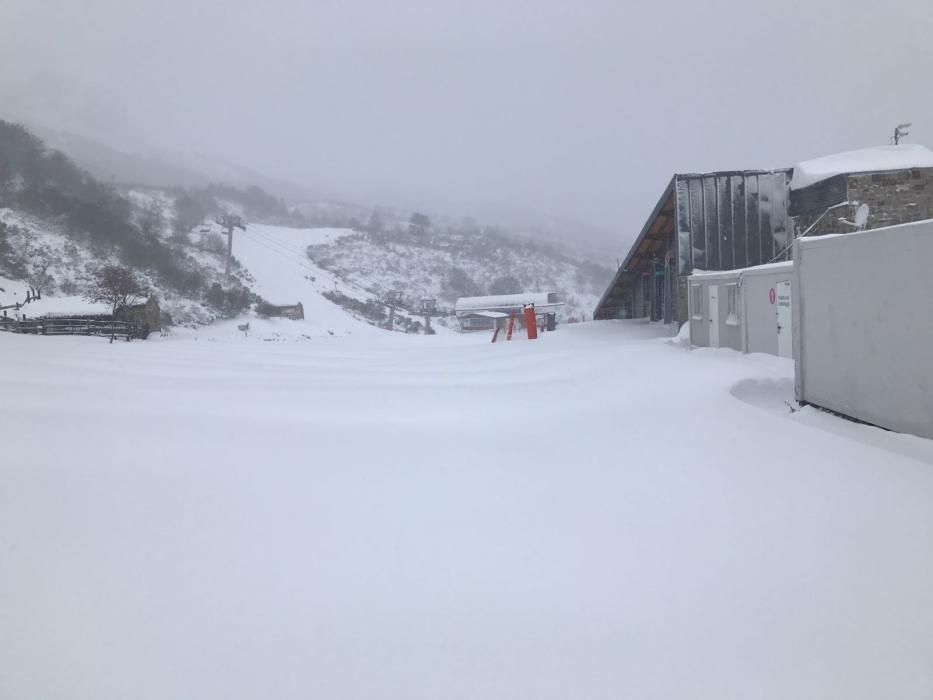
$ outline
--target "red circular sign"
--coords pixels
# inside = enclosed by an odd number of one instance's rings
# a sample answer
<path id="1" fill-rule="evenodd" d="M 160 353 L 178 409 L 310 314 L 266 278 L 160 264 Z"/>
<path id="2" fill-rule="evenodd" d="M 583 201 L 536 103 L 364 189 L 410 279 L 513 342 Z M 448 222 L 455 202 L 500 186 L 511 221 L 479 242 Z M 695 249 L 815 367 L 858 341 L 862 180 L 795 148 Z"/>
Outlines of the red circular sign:
<path id="1" fill-rule="evenodd" d="M 775 304 L 776 298 L 776 293 L 774 288 L 769 289 L 769 300 L 772 305 Z"/>

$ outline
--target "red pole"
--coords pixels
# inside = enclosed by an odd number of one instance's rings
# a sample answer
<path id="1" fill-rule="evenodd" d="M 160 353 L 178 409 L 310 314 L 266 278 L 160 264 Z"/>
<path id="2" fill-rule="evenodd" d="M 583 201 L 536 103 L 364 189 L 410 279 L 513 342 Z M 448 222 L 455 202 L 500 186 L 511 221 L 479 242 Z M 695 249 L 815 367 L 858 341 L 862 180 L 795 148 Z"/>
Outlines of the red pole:
<path id="1" fill-rule="evenodd" d="M 535 315 L 535 311 L 533 306 L 524 307 L 524 316 L 528 339 L 537 339 L 537 327 Z"/>
<path id="2" fill-rule="evenodd" d="M 515 319 L 515 313 L 514 309 L 511 313 L 508 325 L 507 337 L 506 339 L 510 341 L 512 338 L 513 331 Z"/>

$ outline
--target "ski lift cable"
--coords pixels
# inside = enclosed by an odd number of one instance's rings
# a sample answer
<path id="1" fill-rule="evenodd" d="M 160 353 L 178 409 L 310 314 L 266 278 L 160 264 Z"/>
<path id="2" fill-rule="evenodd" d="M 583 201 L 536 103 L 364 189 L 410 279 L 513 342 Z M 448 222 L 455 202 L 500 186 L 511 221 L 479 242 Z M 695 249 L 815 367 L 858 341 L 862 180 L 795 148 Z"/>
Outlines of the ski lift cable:
<path id="1" fill-rule="evenodd" d="M 310 267 L 290 253 L 281 250 L 263 241 L 248 235 L 246 236 L 254 243 L 274 253 L 300 267 L 311 272 L 317 272 L 315 269 Z"/>
<path id="2" fill-rule="evenodd" d="M 244 235 L 254 243 L 276 254 L 310 273 L 318 279 L 322 276 L 332 278 L 336 284 L 338 278 L 328 271 L 313 267 L 287 253 L 272 246 L 250 235 L 258 233 L 254 230 L 242 232 L 240 235 Z M 405 308 L 404 313 L 412 313 L 412 310 Z"/>
<path id="3" fill-rule="evenodd" d="M 299 248 L 295 248 L 268 235 L 251 228 L 250 233 L 261 238 L 267 242 L 280 248 L 303 257 L 306 256 L 306 251 L 300 250 Z"/>
<path id="4" fill-rule="evenodd" d="M 244 235 L 253 242 L 263 247 L 310 272 L 316 275 L 321 273 L 317 269 L 310 267 L 304 263 L 288 254 L 271 246 L 264 242 L 255 238 L 244 232 L 240 235 Z"/>
<path id="5" fill-rule="evenodd" d="M 258 232 L 250 229 L 251 239 L 258 242 L 260 240 L 283 252 L 300 257 L 305 257 L 304 253 L 283 243 Z"/>

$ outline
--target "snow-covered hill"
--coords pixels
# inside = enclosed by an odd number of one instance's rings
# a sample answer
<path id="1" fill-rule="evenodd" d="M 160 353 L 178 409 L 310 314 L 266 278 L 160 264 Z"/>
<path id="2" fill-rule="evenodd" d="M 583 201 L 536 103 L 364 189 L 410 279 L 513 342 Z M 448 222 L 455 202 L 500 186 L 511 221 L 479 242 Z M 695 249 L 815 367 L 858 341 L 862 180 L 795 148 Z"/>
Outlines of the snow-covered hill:
<path id="1" fill-rule="evenodd" d="M 315 263 L 380 296 L 389 290 L 401 290 L 408 298 L 437 297 L 444 307 L 452 307 L 457 297 L 528 291 L 557 291 L 565 294 L 566 304 L 560 315 L 563 319 L 588 317 L 598 301 L 608 273 L 603 269 L 563 255 L 547 247 L 497 236 L 446 230 L 414 235 L 402 230 L 387 234 L 358 233 L 311 245 L 307 253 Z"/>
<path id="2" fill-rule="evenodd" d="M 508 279 L 528 290 L 559 290 L 567 295 L 564 318 L 588 314 L 597 300 L 598 283 L 586 277 L 587 272 L 568 259 L 523 246 L 472 240 L 456 235 L 435 235 L 430 242 L 379 238 L 347 229 L 323 228 L 306 229 L 250 223 L 245 231 L 235 231 L 234 251 L 235 265 L 231 282 L 224 278 L 225 244 L 219 224 L 209 222 L 184 234 L 171 233 L 167 224 L 172 215 L 172 197 L 162 190 L 129 190 L 126 197 L 141 214 L 154 208 L 161 211 L 163 222 L 157 235 L 192 271 L 199 281 L 198 287 L 186 293 L 144 268 L 136 270 L 145 286 L 157 296 L 168 320 L 185 326 L 212 324 L 229 315 L 209 304 L 201 290 L 216 284 L 226 288 L 239 285 L 272 304 L 303 303 L 307 322 L 314 325 L 300 333 L 347 332 L 346 321 L 384 324 L 384 309 L 379 303 L 388 289 L 400 289 L 409 301 L 425 296 L 439 297 L 441 309 L 449 309 L 457 296 L 494 290 L 495 284 Z M 2 274 L 0 305 L 24 300 L 27 287 L 41 287 L 45 298 L 69 298 L 68 309 L 85 310 L 81 301 L 100 265 L 121 262 L 118 255 L 69 236 L 64 228 L 55 222 L 8 208 L 0 210 L 0 220 L 18 264 Z M 404 330 L 420 319 L 415 315 L 399 312 L 397 330 Z M 28 313 L 40 316 L 43 307 L 35 304 Z M 435 327 L 444 328 L 444 318 L 436 320 Z"/>
<path id="3" fill-rule="evenodd" d="M 450 309 L 458 296 L 549 290 L 563 292 L 568 302 L 561 316 L 579 318 L 590 313 L 609 276 L 609 270 L 544 245 L 517 238 L 469 219 L 432 221 L 424 214 L 389 208 L 367 209 L 353 205 L 293 206 L 258 187 L 215 184 L 186 189 L 106 184 L 94 178 L 20 126 L 0 121 L 0 275 L 3 279 L 0 306 L 24 300 L 26 288 L 41 290 L 43 298 L 65 300 L 52 306 L 80 306 L 98 270 L 106 264 L 131 268 L 147 290 L 156 295 L 165 314 L 164 325 L 200 326 L 255 313 L 258 305 L 303 302 L 312 334 L 345 318 L 383 327 L 388 319 L 383 300 L 387 290 L 399 291 L 410 305 L 425 296 L 439 298 L 441 309 Z M 234 213 L 247 221 L 247 230 L 236 232 L 232 275 L 225 274 L 226 244 L 215 218 Z M 394 330 L 417 331 L 422 321 L 403 310 L 395 316 Z M 40 306 L 33 306 L 30 315 L 40 314 Z"/>
<path id="4" fill-rule="evenodd" d="M 211 336 L 243 334 L 237 327 L 249 322 L 249 336 L 262 339 L 297 338 L 376 331 L 374 324 L 382 325 L 387 319 L 379 316 L 385 309 L 374 301 L 374 293 L 346 278 L 317 266 L 306 254 L 307 246 L 332 245 L 353 233 L 346 229 L 303 229 L 250 223 L 246 231 L 236 231 L 234 249 L 236 263 L 231 283 L 224 278 L 225 248 L 218 245 L 220 226 L 211 222 L 180 239 L 176 235 L 172 247 L 187 258 L 205 280 L 230 288 L 234 284 L 249 288 L 256 297 L 275 305 L 302 303 L 306 320 L 262 319 L 252 307 L 230 319 L 198 294 L 185 294 L 171 288 L 155 275 L 138 270 L 143 285 L 159 298 L 164 313 L 178 326 L 209 327 Z M 42 288 L 42 298 L 10 312 L 35 317 L 51 313 L 106 313 L 107 309 L 84 299 L 96 271 L 102 264 L 119 263 L 117 256 L 100 254 L 91 247 L 71 239 L 56 225 L 9 209 L 0 209 L 0 223 L 6 227 L 8 241 L 22 263 L 20 274 L 0 273 L 0 306 L 26 302 L 30 288 Z M 159 195 L 135 191 L 131 198 L 141 209 L 163 201 Z M 401 311 L 396 316 L 396 330 L 405 330 L 418 320 Z M 373 312 L 370 317 L 356 309 Z"/>

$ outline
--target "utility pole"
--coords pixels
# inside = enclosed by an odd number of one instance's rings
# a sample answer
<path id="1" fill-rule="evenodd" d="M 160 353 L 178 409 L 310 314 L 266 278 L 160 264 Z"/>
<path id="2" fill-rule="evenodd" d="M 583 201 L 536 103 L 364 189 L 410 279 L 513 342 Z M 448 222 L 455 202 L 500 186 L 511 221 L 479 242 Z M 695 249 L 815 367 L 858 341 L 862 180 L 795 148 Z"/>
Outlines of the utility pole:
<path id="1" fill-rule="evenodd" d="M 246 227 L 240 216 L 226 215 L 226 214 L 217 219 L 217 222 L 222 228 L 227 237 L 227 255 L 225 269 L 225 277 L 229 278 L 232 256 L 233 234 L 233 229 L 238 228 L 245 231 Z"/>

